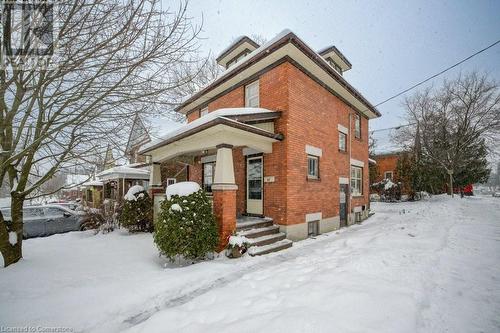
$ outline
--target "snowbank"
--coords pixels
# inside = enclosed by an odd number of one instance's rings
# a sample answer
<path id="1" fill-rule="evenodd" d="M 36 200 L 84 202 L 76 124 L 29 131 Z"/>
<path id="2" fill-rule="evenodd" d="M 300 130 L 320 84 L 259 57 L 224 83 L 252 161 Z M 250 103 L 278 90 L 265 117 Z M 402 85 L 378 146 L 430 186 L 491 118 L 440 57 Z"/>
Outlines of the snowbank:
<path id="1" fill-rule="evenodd" d="M 187 196 L 200 190 L 200 187 L 198 183 L 194 182 L 188 182 L 190 181 L 186 182 L 181 182 L 167 186 L 166 191 L 167 200 L 170 200 L 171 196 L 176 195 L 183 196 Z"/>
<path id="2" fill-rule="evenodd" d="M 125 200 L 130 201 L 136 201 L 137 199 L 135 195 L 138 193 L 143 192 L 144 190 L 144 188 L 142 186 L 138 185 L 133 185 L 128 191 L 124 197 Z"/>

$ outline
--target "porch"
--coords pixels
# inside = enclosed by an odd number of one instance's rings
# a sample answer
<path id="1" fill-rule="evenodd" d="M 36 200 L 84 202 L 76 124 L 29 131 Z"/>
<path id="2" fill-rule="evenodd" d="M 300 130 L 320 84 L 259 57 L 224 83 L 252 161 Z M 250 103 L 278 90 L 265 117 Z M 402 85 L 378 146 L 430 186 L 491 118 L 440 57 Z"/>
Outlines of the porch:
<path id="1" fill-rule="evenodd" d="M 263 162 L 264 154 L 270 154 L 273 150 L 273 144 L 283 140 L 283 135 L 274 132 L 274 119 L 278 118 L 281 113 L 259 108 L 239 108 L 235 109 L 223 109 L 212 112 L 182 127 L 161 140 L 144 148 L 140 153 L 151 156 L 152 164 L 150 178 L 150 190 L 152 195 L 164 193 L 160 172 L 160 164 L 180 156 L 192 158 L 192 164 L 189 169 L 189 180 L 197 182 L 208 191 L 212 193 L 214 214 L 219 225 L 220 244 L 219 248 L 225 248 L 229 237 L 240 227 L 244 229 L 245 223 L 250 223 L 250 218 L 240 219 L 237 226 L 237 216 L 241 216 L 242 210 L 238 208 L 237 196 L 245 195 L 247 205 L 245 213 L 263 216 Z M 235 162 L 240 165 L 245 160 L 245 183 L 239 187 L 235 174 Z M 238 180 L 241 179 L 242 168 L 238 168 Z M 155 215 L 157 214 L 159 205 L 155 204 Z M 234 159 L 234 154 L 238 154 L 238 160 Z"/>

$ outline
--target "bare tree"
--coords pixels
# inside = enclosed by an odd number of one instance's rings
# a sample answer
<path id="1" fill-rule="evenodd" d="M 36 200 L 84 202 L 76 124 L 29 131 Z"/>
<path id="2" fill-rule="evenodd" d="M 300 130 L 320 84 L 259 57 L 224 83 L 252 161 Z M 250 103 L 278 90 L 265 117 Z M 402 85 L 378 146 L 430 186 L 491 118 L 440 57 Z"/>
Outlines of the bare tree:
<path id="1" fill-rule="evenodd" d="M 480 75 L 476 73 L 471 73 L 466 75 L 459 75 L 456 79 L 444 82 L 443 86 L 437 89 L 426 89 L 406 99 L 405 103 L 408 113 L 408 121 L 416 125 L 405 130 L 406 135 L 418 135 L 421 146 L 421 152 L 449 175 L 449 193 L 453 195 L 453 183 L 454 175 L 465 170 L 472 165 L 478 151 L 488 144 L 491 149 L 500 130 L 500 93 L 497 83 L 488 79 L 487 75 Z M 413 142 L 406 137 L 401 141 Z"/>
<path id="2" fill-rule="evenodd" d="M 123 1 L 119 0 L 64 0 L 55 2 L 54 7 L 29 7 L 29 1 L 22 3 L 23 14 L 32 14 L 36 10 L 43 10 L 42 16 L 58 23 L 45 25 L 51 34 L 42 37 L 53 38 L 53 55 L 40 55 L 29 42 L 26 46 L 29 52 L 17 52 L 8 46 L 2 49 L 2 65 L 0 72 L 0 181 L 9 185 L 11 198 L 11 222 L 5 223 L 0 213 L 0 249 L 6 267 L 22 258 L 23 203 L 60 170 L 79 164 L 95 161 L 97 154 L 102 154 L 108 145 L 122 146 L 127 137 L 126 130 L 138 109 L 151 113 L 166 112 L 177 102 L 179 90 L 192 80 L 193 75 L 184 75 L 183 68 L 197 62 L 197 37 L 199 29 L 186 14 L 187 2 L 181 2 L 175 9 L 163 9 L 160 0 Z M 27 66 L 28 60 L 37 60 L 37 65 Z M 7 14 L 14 8 L 5 7 Z M 44 66 L 38 65 L 42 59 Z"/>

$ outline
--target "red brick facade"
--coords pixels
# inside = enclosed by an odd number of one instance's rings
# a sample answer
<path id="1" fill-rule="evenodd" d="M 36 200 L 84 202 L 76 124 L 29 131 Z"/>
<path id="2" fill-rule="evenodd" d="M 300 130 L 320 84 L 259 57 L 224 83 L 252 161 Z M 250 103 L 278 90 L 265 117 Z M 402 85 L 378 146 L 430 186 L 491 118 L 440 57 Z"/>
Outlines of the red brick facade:
<path id="1" fill-rule="evenodd" d="M 374 182 L 378 182 L 384 179 L 384 176 L 385 172 L 392 172 L 394 177 L 396 176 L 397 165 L 399 157 L 399 154 L 386 154 L 388 155 L 383 155 L 375 156 L 374 158 L 377 163 L 378 174 Z"/>
<path id="2" fill-rule="evenodd" d="M 351 207 L 368 205 L 369 195 L 368 144 L 368 119 L 361 115 L 361 139 L 354 138 L 354 120 L 351 120 L 346 152 L 339 151 L 339 136 L 338 123 L 349 129 L 349 115 L 354 119 L 355 111 L 344 102 L 319 84 L 293 64 L 285 62 L 260 75 L 259 79 L 260 107 L 281 112 L 281 117 L 274 121 L 275 132 L 284 134 L 284 140 L 273 144 L 273 151 L 269 154 L 264 154 L 264 176 L 274 176 L 275 181 L 264 183 L 263 195 L 264 215 L 272 217 L 277 224 L 288 225 L 304 223 L 306 214 L 311 213 L 322 212 L 322 219 L 339 216 L 339 177 L 350 178 L 350 158 L 364 162 L 363 175 L 363 196 L 351 198 Z M 233 155 L 236 181 L 238 188 L 236 195 L 236 210 L 238 214 L 244 213 L 246 208 L 246 161 L 241 148 L 233 148 Z M 209 112 L 222 108 L 244 106 L 244 86 L 239 86 L 208 104 Z M 307 155 L 305 151 L 306 144 L 323 150 L 319 163 L 320 180 L 307 180 Z M 189 171 L 190 180 L 201 182 L 201 165 L 198 158 Z M 188 121 L 192 121 L 199 116 L 199 109 L 188 114 Z"/>
<path id="3" fill-rule="evenodd" d="M 219 232 L 219 246 L 216 252 L 219 252 L 227 246 L 229 238 L 233 233 L 236 228 L 236 190 L 213 190 L 213 198 L 214 216 L 218 222 Z M 223 220 L 223 223 L 219 222 Z"/>

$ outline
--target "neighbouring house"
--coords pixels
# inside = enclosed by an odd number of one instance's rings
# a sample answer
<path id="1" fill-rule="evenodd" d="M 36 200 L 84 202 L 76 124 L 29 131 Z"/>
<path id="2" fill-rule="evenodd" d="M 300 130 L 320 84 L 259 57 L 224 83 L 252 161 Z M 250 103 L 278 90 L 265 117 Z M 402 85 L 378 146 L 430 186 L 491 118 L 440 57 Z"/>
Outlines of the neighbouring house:
<path id="1" fill-rule="evenodd" d="M 99 181 L 102 182 L 102 186 L 103 198 L 118 202 L 122 201 L 129 188 L 135 185 L 140 185 L 147 189 L 149 185 L 150 172 L 148 164 L 140 163 L 112 167 L 101 172 L 96 175 Z M 93 187 L 97 187 L 94 184 Z"/>
<path id="2" fill-rule="evenodd" d="M 399 182 L 400 180 L 398 174 L 398 161 L 407 152 L 404 147 L 396 142 L 395 138 L 398 128 L 384 130 L 374 131 L 370 134 L 370 137 L 374 142 L 370 157 L 375 161 L 377 173 L 371 183 L 377 183 L 385 179 L 389 179 L 394 182 Z"/>
<path id="3" fill-rule="evenodd" d="M 103 182 L 98 180 L 91 180 L 82 184 L 84 191 L 84 201 L 88 207 L 95 208 L 100 208 L 103 202 Z"/>
<path id="4" fill-rule="evenodd" d="M 352 65 L 336 47 L 329 47 L 319 52 L 315 51 L 291 31 L 286 30 L 261 46 L 247 37 L 239 38 L 216 59 L 226 69 L 218 78 L 184 101 L 176 110 L 187 117 L 188 123 L 165 136 L 142 147 L 138 153 L 151 157 L 150 191 L 155 197 L 155 210 L 159 209 L 158 202 L 164 193 L 165 180 L 161 174 L 161 164 L 179 158 L 187 160 L 187 179 L 198 182 L 213 198 L 214 213 L 219 224 L 222 246 L 235 231 L 261 227 L 243 232 L 248 237 L 256 237 L 258 244 L 262 245 L 261 254 L 270 249 L 269 244 L 276 240 L 278 248 L 289 246 L 290 240 L 299 240 L 361 221 L 368 216 L 369 194 L 368 157 L 368 121 L 381 115 L 373 105 L 348 83 L 343 75 Z"/>

